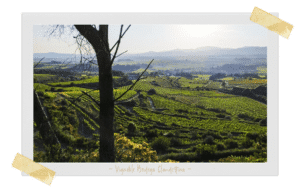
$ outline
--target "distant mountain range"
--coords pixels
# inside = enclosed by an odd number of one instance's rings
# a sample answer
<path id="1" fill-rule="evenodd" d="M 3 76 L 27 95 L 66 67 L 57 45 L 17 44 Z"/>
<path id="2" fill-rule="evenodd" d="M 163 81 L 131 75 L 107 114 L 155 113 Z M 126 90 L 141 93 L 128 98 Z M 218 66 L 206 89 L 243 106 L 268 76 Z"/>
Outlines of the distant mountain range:
<path id="1" fill-rule="evenodd" d="M 155 60 L 151 66 L 153 70 L 180 70 L 186 72 L 197 71 L 215 73 L 219 71 L 229 74 L 229 73 L 250 72 L 256 72 L 258 67 L 262 67 L 266 68 L 267 64 L 267 47 L 262 47 L 250 46 L 252 47 L 232 48 L 204 47 L 193 49 L 178 49 L 167 51 L 156 52 L 152 51 L 143 53 L 133 54 L 125 54 L 115 61 L 113 69 L 124 71 L 125 67 L 128 70 L 130 64 L 130 70 L 142 65 L 148 64 L 151 59 Z M 80 55 L 49 52 L 50 53 L 33 53 L 34 61 L 38 61 L 45 56 L 44 62 L 59 61 L 68 63 L 71 61 L 74 63 L 78 63 L 80 59 Z"/>
<path id="2" fill-rule="evenodd" d="M 231 48 L 227 48 L 209 47 L 200 47 L 202 48 L 190 49 L 177 49 L 169 51 L 156 52 L 152 51 L 144 53 L 136 54 L 125 54 L 122 59 L 127 59 L 131 57 L 172 57 L 185 56 L 183 57 L 190 56 L 211 56 L 232 55 L 242 55 L 246 56 L 257 55 L 266 55 L 267 53 L 267 47 L 244 47 L 235 49 Z"/>

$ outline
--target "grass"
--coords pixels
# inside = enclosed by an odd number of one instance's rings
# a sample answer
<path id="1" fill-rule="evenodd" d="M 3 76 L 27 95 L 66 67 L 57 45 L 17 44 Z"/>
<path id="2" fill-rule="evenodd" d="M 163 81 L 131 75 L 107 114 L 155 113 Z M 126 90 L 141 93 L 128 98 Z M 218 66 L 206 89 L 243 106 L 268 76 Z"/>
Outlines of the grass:
<path id="1" fill-rule="evenodd" d="M 54 83 L 49 83 L 49 85 L 54 86 L 60 85 L 61 86 L 67 86 L 71 85 L 71 83 L 77 84 L 81 84 L 94 83 L 98 83 L 99 81 L 99 77 L 97 76 L 95 76 L 93 77 L 81 80 L 75 81 L 60 82 Z"/>

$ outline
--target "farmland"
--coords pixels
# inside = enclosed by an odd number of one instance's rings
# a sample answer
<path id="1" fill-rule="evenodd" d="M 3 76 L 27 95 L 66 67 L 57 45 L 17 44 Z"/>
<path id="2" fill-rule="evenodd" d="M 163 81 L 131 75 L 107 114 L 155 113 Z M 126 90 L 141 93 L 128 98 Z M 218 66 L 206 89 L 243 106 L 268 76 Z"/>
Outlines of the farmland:
<path id="1" fill-rule="evenodd" d="M 237 79 L 227 76 L 220 80 L 209 80 L 210 75 L 196 75 L 192 78 L 159 76 L 146 78 L 139 81 L 128 93 L 115 103 L 115 119 L 114 124 L 116 153 L 118 162 L 167 162 L 171 161 L 188 162 L 244 162 L 266 162 L 267 142 L 267 129 L 266 125 L 267 111 L 267 105 L 256 98 L 264 95 L 255 95 L 262 86 L 266 86 L 268 79 L 251 79 L 241 78 Z M 100 101 L 99 91 L 96 87 L 99 82 L 98 76 L 79 76 L 76 80 L 58 81 L 54 74 L 34 74 L 35 81 L 34 87 L 51 124 L 52 130 L 52 135 L 57 137 L 61 145 L 53 147 L 43 128 L 35 123 L 34 130 L 34 160 L 40 162 L 93 162 L 97 161 L 99 145 L 99 106 L 95 101 Z M 114 88 L 114 97 L 118 97 L 128 89 L 131 85 L 124 84 Z M 234 93 L 234 87 L 253 92 L 253 97 L 244 93 L 238 94 Z M 114 76 L 115 81 L 120 80 L 121 76 Z"/>

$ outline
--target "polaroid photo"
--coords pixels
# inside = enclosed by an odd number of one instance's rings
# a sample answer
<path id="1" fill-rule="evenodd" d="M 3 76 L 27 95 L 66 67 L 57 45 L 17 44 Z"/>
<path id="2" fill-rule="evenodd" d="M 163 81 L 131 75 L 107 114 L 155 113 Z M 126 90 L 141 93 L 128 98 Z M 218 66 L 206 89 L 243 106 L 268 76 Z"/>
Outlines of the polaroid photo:
<path id="1" fill-rule="evenodd" d="M 95 176 L 99 175 L 150 176 L 176 175 L 185 176 L 199 175 L 204 176 L 223 176 L 278 175 L 278 78 L 279 36 L 250 20 L 251 13 L 65 13 L 23 13 L 22 18 L 22 155 L 56 172 L 56 176 Z M 279 13 L 271 13 L 277 17 Z"/>

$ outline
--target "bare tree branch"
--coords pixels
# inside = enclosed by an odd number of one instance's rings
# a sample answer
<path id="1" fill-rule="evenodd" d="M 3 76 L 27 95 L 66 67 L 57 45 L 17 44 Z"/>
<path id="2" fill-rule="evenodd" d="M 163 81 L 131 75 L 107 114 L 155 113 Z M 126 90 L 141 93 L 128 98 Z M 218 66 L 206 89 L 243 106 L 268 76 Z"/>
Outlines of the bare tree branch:
<path id="1" fill-rule="evenodd" d="M 111 65 L 112 65 L 116 57 L 119 47 L 119 46 L 121 42 L 122 34 L 123 26 L 122 24 L 120 30 L 119 39 L 117 45 L 116 50 L 113 57 L 111 61 Z"/>
<path id="2" fill-rule="evenodd" d="M 56 31 L 59 26 L 60 25 L 56 25 L 56 26 L 53 30 L 49 35 L 50 36 Z"/>
<path id="3" fill-rule="evenodd" d="M 131 26 L 130 24 L 121 36 L 121 38 L 122 38 L 130 27 Z M 114 47 L 118 44 L 120 39 L 113 45 L 114 46 L 110 49 L 110 53 L 114 48 Z"/>
<path id="4" fill-rule="evenodd" d="M 38 66 L 45 57 L 44 57 L 33 67 L 36 68 Z"/>
<path id="5" fill-rule="evenodd" d="M 115 98 L 114 102 L 118 100 L 125 95 L 128 91 L 132 89 L 135 85 L 141 78 L 146 71 L 154 60 L 153 58 L 150 63 L 149 63 L 147 67 L 138 78 L 135 82 L 135 83 L 130 86 L 130 88 L 129 88 L 121 95 L 116 99 Z"/>
<path id="6" fill-rule="evenodd" d="M 120 54 L 116 56 L 116 58 L 126 53 L 127 52 L 129 51 L 127 50 L 125 51 Z"/>

